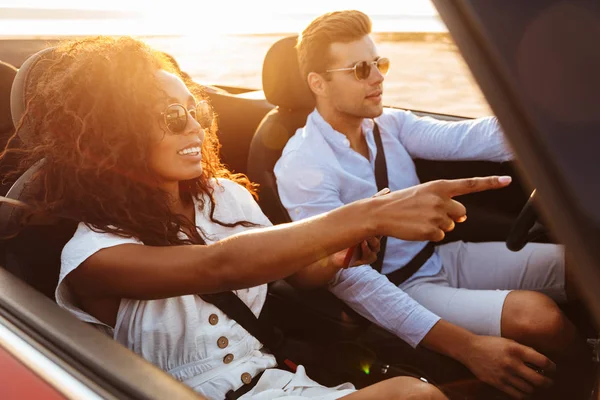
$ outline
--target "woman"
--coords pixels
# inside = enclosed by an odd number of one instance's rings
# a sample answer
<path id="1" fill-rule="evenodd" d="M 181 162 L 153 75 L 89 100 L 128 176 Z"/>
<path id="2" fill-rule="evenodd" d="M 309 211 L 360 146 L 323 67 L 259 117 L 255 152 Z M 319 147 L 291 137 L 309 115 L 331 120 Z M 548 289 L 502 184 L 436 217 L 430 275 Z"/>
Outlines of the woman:
<path id="1" fill-rule="evenodd" d="M 252 186 L 244 176 L 230 173 L 219 161 L 215 122 L 201 93 L 192 94 L 167 58 L 133 38 L 100 37 L 65 43 L 56 50 L 58 56 L 41 76 L 37 91 L 26 112 L 36 124 L 34 141 L 25 149 L 24 167 L 41 158 L 46 160 L 37 177 L 43 195 L 37 205 L 51 211 L 68 213 L 82 222 L 63 250 L 60 279 L 56 292 L 57 303 L 81 319 L 104 330 L 115 339 L 209 398 L 221 398 L 247 384 L 264 371 L 256 386 L 242 398 L 271 399 L 290 396 L 325 399 L 342 398 L 445 398 L 435 387 L 411 378 L 395 378 L 356 392 L 350 384 L 328 389 L 307 378 L 302 367 L 293 373 L 277 369 L 274 357 L 263 349 L 261 343 L 212 305 L 201 300 L 198 294 L 233 290 L 258 316 L 266 298 L 266 282 L 287 278 L 298 286 L 310 287 L 327 283 L 343 265 L 344 249 L 362 241 L 363 258 L 355 264 L 373 261 L 379 244 L 374 235 L 391 235 L 409 240 L 438 239 L 458 221 L 464 220 L 465 208 L 449 198 L 469 186 L 465 192 L 504 186 L 496 177 L 462 182 L 441 182 L 358 202 L 311 220 L 273 227 L 252 198 Z"/>

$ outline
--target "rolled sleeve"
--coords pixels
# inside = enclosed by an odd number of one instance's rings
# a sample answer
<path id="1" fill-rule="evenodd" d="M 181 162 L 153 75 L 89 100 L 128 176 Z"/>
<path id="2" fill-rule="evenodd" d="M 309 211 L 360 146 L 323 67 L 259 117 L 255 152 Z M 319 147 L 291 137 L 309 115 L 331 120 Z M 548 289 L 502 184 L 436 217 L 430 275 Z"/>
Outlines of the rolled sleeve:
<path id="1" fill-rule="evenodd" d="M 440 317 L 429 311 L 392 283 L 383 275 L 374 270 L 371 266 L 366 265 L 342 270 L 337 275 L 335 279 L 330 283 L 329 290 L 365 318 L 396 335 L 413 347 L 417 346 L 434 325 L 439 321 Z"/>
<path id="2" fill-rule="evenodd" d="M 282 156 L 275 165 L 274 172 L 276 177 L 279 196 L 283 205 L 287 210 L 292 220 L 296 221 L 336 209 L 349 202 L 367 197 L 376 192 L 375 182 L 368 182 L 364 179 L 349 172 L 353 167 L 340 161 L 346 151 L 348 147 L 338 146 L 334 143 L 340 136 L 333 131 L 329 132 L 330 143 L 320 131 L 319 123 L 323 131 L 329 129 L 316 111 L 308 119 L 306 128 L 297 132 L 295 136 L 288 142 Z M 391 332 L 415 347 L 438 321 L 438 317 L 419 304 L 380 273 L 367 265 L 340 271 L 329 285 L 329 290 L 365 318 Z M 341 191 L 345 191 L 343 198 Z"/>
<path id="3" fill-rule="evenodd" d="M 383 115 L 380 119 L 383 129 L 388 129 L 392 132 L 396 132 L 400 141 L 413 158 L 417 158 L 437 160 L 479 160 L 501 162 L 513 159 L 513 154 L 506 141 L 496 117 L 489 117 L 457 121 L 443 121 L 427 117 L 419 117 L 408 111 L 394 110 Z"/>

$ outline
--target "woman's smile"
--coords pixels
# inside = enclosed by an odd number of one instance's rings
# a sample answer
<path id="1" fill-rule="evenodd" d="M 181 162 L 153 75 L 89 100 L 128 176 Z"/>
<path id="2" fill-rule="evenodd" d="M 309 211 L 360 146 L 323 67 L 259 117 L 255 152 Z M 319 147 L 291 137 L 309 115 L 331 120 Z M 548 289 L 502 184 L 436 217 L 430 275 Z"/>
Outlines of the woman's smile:
<path id="1" fill-rule="evenodd" d="M 184 148 L 178 151 L 177 154 L 181 156 L 188 157 L 197 157 L 201 156 L 201 146 L 199 145 L 192 145 Z"/>

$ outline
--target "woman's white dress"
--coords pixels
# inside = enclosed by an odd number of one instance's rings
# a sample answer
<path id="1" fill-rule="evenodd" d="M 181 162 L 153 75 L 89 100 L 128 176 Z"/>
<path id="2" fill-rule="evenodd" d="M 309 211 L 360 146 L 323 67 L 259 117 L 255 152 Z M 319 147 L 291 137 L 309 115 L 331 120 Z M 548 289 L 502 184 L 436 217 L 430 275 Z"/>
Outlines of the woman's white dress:
<path id="1" fill-rule="evenodd" d="M 277 369 L 275 358 L 262 349 L 262 344 L 237 323 L 211 304 L 204 302 L 196 294 L 158 300 L 145 301 L 126 299 L 121 300 L 115 327 L 107 326 L 79 308 L 64 278 L 90 256 L 104 248 L 125 244 L 144 245 L 136 238 L 125 238 L 112 234 L 95 232 L 84 224 L 80 224 L 72 239 L 67 243 L 62 252 L 61 269 L 56 295 L 57 303 L 83 321 L 93 324 L 106 332 L 120 343 L 159 367 L 210 399 L 223 399 L 228 391 L 240 388 L 248 378 L 257 376 L 261 371 L 266 370 L 255 387 L 241 398 L 262 400 L 303 398 L 320 399 L 335 399 L 356 391 L 351 384 L 344 384 L 334 388 L 326 388 L 307 377 L 301 365 L 295 373 Z M 214 186 L 215 210 L 214 217 L 223 222 L 249 221 L 265 226 L 271 225 L 247 190 L 234 182 L 220 179 Z M 207 209 L 196 209 L 196 225 L 201 228 L 209 244 L 250 228 L 241 227 L 229 228 L 211 222 Z M 250 308 L 258 316 L 266 300 L 267 284 L 235 292 Z"/>

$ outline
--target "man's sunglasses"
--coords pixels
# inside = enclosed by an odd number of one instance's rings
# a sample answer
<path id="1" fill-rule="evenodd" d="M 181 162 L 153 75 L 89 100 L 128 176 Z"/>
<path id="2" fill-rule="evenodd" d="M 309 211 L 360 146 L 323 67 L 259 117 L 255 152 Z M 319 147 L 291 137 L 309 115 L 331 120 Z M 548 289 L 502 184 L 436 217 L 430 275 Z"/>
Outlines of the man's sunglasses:
<path id="1" fill-rule="evenodd" d="M 381 57 L 374 61 L 359 61 L 352 67 L 333 69 L 326 70 L 326 72 L 350 71 L 354 71 L 354 75 L 357 80 L 364 80 L 369 77 L 371 72 L 372 66 L 374 66 L 378 69 L 381 74 L 385 76 L 388 72 L 390 67 L 390 60 L 387 58 Z"/>
<path id="2" fill-rule="evenodd" d="M 211 108 L 206 101 L 200 101 L 194 109 L 188 110 L 184 105 L 176 103 L 168 106 L 161 114 L 163 116 L 165 125 L 170 132 L 174 134 L 180 134 L 184 132 L 188 122 L 188 115 L 195 119 L 203 129 L 209 129 L 212 125 L 214 116 Z"/>

